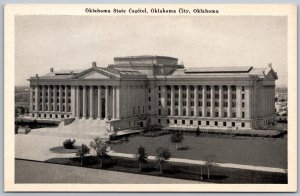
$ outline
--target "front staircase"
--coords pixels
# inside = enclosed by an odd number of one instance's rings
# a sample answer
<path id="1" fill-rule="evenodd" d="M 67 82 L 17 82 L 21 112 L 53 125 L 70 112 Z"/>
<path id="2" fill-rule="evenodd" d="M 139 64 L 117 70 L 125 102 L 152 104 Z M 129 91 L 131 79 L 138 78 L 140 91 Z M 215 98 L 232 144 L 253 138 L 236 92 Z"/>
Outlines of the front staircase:
<path id="1" fill-rule="evenodd" d="M 53 136 L 71 138 L 93 139 L 94 138 L 98 136 L 99 137 L 104 139 L 108 139 L 109 137 L 108 133 L 106 129 L 106 124 L 105 120 L 91 120 L 79 119 L 75 119 L 71 124 L 67 125 L 63 125 L 63 123 L 60 123 L 59 127 L 51 128 L 51 127 L 36 129 L 32 129 L 30 133 L 36 135 Z"/>

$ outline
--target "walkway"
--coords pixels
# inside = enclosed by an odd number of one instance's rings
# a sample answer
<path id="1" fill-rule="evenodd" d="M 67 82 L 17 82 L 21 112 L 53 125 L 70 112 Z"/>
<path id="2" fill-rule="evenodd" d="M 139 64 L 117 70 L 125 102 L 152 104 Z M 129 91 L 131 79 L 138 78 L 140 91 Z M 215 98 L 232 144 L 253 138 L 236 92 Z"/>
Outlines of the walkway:
<path id="1" fill-rule="evenodd" d="M 16 151 L 15 158 L 26 159 L 30 160 L 45 161 L 52 158 L 65 158 L 74 157 L 75 155 L 74 153 L 64 154 L 58 154 L 50 151 L 49 149 L 53 147 L 62 146 L 63 141 L 68 138 L 57 137 L 53 136 L 51 137 L 47 136 L 33 135 L 27 135 L 19 134 L 15 136 L 15 142 L 16 146 L 15 153 Z M 270 172 L 283 173 L 287 173 L 287 170 L 280 168 L 267 167 L 259 166 L 245 165 L 229 163 L 215 163 L 220 167 L 231 168 L 252 170 Z M 172 158 L 168 161 L 175 162 L 193 164 L 203 165 L 205 161 L 174 158 Z M 116 156 L 133 158 L 133 154 L 128 154 L 115 152 L 111 151 L 113 152 L 108 153 L 113 156 Z M 85 144 L 89 146 L 91 139 L 76 139 L 76 145 Z M 149 156 L 149 159 L 155 160 L 155 156 Z M 91 151 L 92 155 L 95 152 Z"/>

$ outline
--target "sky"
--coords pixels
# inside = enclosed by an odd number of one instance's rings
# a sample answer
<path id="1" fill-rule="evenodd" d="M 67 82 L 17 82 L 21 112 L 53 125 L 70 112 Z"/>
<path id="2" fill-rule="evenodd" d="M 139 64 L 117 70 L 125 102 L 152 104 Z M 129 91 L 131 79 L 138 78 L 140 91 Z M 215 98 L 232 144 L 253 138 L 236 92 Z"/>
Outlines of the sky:
<path id="1" fill-rule="evenodd" d="M 15 79 L 16 85 L 29 85 L 28 78 L 37 74 L 42 75 L 48 73 L 52 66 L 54 70 L 71 69 L 83 69 L 92 67 L 92 62 L 96 61 L 98 66 L 105 67 L 113 62 L 113 58 L 119 56 L 152 55 L 171 56 L 179 59 L 179 63 L 183 62 L 186 68 L 191 67 L 208 67 L 241 66 L 266 67 L 271 63 L 279 78 L 275 84 L 279 86 L 287 86 L 287 18 L 280 16 L 17 16 L 15 20 L 15 57 L 16 75 Z"/>

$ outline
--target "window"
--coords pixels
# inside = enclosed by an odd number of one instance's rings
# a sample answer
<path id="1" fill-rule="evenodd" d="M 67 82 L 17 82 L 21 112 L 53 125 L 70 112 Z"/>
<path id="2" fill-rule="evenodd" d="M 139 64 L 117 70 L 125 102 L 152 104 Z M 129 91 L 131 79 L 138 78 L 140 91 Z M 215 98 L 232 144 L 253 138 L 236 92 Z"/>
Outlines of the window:
<path id="1" fill-rule="evenodd" d="M 50 118 L 52 118 L 52 114 L 50 114 Z"/>
<path id="2" fill-rule="evenodd" d="M 191 116 L 194 116 L 194 111 L 191 111 Z"/>
<path id="3" fill-rule="evenodd" d="M 245 98 L 245 94 L 242 94 L 242 100 L 246 99 Z"/>
<path id="4" fill-rule="evenodd" d="M 218 122 L 216 120 L 214 123 L 215 126 L 218 126 Z"/>
<path id="5" fill-rule="evenodd" d="M 148 92 L 151 93 L 151 89 L 149 89 Z"/>
<path id="6" fill-rule="evenodd" d="M 241 123 L 241 127 L 245 127 L 245 123 Z"/>
<path id="7" fill-rule="evenodd" d="M 219 116 L 219 112 L 217 111 L 215 111 L 215 117 L 218 117 Z"/>
<path id="8" fill-rule="evenodd" d="M 201 125 L 201 121 L 198 121 L 198 125 Z"/>
<path id="9" fill-rule="evenodd" d="M 171 111 L 169 107 L 168 110 L 168 115 L 171 115 Z"/>
<path id="10" fill-rule="evenodd" d="M 206 125 L 209 126 L 209 121 L 206 121 Z"/>
<path id="11" fill-rule="evenodd" d="M 198 101 L 198 106 L 201 107 L 202 107 L 202 101 Z"/>
<path id="12" fill-rule="evenodd" d="M 185 124 L 185 120 L 182 120 L 182 124 Z"/>
<path id="13" fill-rule="evenodd" d="M 231 126 L 234 127 L 235 127 L 235 122 L 231 122 Z"/>
<path id="14" fill-rule="evenodd" d="M 176 92 L 175 97 L 176 98 L 180 97 L 179 96 Z"/>
<path id="15" fill-rule="evenodd" d="M 158 105 L 161 106 L 161 101 L 158 101 Z"/>
<path id="16" fill-rule="evenodd" d="M 161 86 L 159 86 L 159 92 L 161 90 Z"/>
<path id="17" fill-rule="evenodd" d="M 219 94 L 215 94 L 215 98 L 218 99 L 219 98 Z"/>
<path id="18" fill-rule="evenodd" d="M 215 102 L 215 107 L 219 107 L 219 102 Z"/>
<path id="19" fill-rule="evenodd" d="M 199 94 L 199 98 L 202 99 L 202 94 Z"/>
<path id="20" fill-rule="evenodd" d="M 236 112 L 234 110 L 232 113 L 232 117 L 235 118 L 236 118 Z"/>
<path id="21" fill-rule="evenodd" d="M 190 104 L 190 106 L 194 106 L 194 101 L 191 101 Z"/>
<path id="22" fill-rule="evenodd" d="M 223 117 L 225 117 L 226 119 L 227 115 L 227 111 L 224 111 Z"/>
<path id="23" fill-rule="evenodd" d="M 151 97 L 148 97 L 148 101 L 151 102 Z"/>
<path id="24" fill-rule="evenodd" d="M 183 101 L 183 106 L 186 106 L 186 101 Z"/>
<path id="25" fill-rule="evenodd" d="M 149 105 L 149 112 L 151 109 L 151 105 Z"/>
<path id="26" fill-rule="evenodd" d="M 178 114 L 178 109 L 176 107 L 175 112 L 175 116 L 179 115 Z"/>
<path id="27" fill-rule="evenodd" d="M 64 118 L 64 115 L 61 115 L 61 118 Z"/>
<path id="28" fill-rule="evenodd" d="M 178 106 L 178 101 L 175 101 L 175 106 Z"/>
<path id="29" fill-rule="evenodd" d="M 181 95 L 184 97 L 182 98 L 186 98 L 186 94 Z"/>
<path id="30" fill-rule="evenodd" d="M 206 102 L 206 106 L 209 107 L 211 106 L 211 102 Z"/>
<path id="31" fill-rule="evenodd" d="M 168 120 L 167 118 L 167 124 L 171 123 L 170 122 L 169 118 Z"/>
<path id="32" fill-rule="evenodd" d="M 190 120 L 190 125 L 193 125 L 193 120 Z"/>
<path id="33" fill-rule="evenodd" d="M 161 109 L 158 110 L 159 115 L 161 115 Z"/>
<path id="34" fill-rule="evenodd" d="M 227 123 L 225 122 L 223 122 L 223 126 L 226 127 L 227 125 Z"/>
<path id="35" fill-rule="evenodd" d="M 245 118 L 245 113 L 246 112 L 242 111 L 242 118 Z"/>
<path id="36" fill-rule="evenodd" d="M 190 98 L 194 98 L 194 94 L 190 94 Z"/>
<path id="37" fill-rule="evenodd" d="M 223 107 L 228 107 L 228 102 L 223 102 Z"/>
<path id="38" fill-rule="evenodd" d="M 226 99 L 228 98 L 228 94 L 223 94 L 223 98 Z"/>
<path id="39" fill-rule="evenodd" d="M 245 89 L 244 86 L 242 86 L 242 90 L 244 93 Z"/>
<path id="40" fill-rule="evenodd" d="M 171 101 L 167 101 L 167 106 L 171 106 Z"/>
<path id="41" fill-rule="evenodd" d="M 242 108 L 245 108 L 245 102 L 242 102 Z"/>
<path id="42" fill-rule="evenodd" d="M 232 99 L 236 99 L 236 94 L 232 94 Z"/>
<path id="43" fill-rule="evenodd" d="M 174 124 L 177 124 L 177 119 L 175 119 L 174 122 Z"/>
<path id="44" fill-rule="evenodd" d="M 46 118 L 46 114 L 44 114 L 44 118 Z"/>
<path id="45" fill-rule="evenodd" d="M 210 111 L 207 111 L 207 117 L 210 117 L 211 114 Z"/>
<path id="46" fill-rule="evenodd" d="M 171 98 L 171 94 L 169 93 L 167 93 L 167 98 Z"/>
<path id="47" fill-rule="evenodd" d="M 161 93 L 160 94 L 159 92 L 158 97 L 161 98 Z"/>
<path id="48" fill-rule="evenodd" d="M 186 116 L 186 109 L 183 109 L 183 111 L 182 115 L 185 116 Z"/>
<path id="49" fill-rule="evenodd" d="M 161 122 L 161 119 L 158 119 L 158 124 L 162 123 Z"/>
<path id="50" fill-rule="evenodd" d="M 201 118 L 202 115 L 202 111 L 199 111 L 199 115 Z"/>
<path id="51" fill-rule="evenodd" d="M 207 96 L 207 99 L 209 99 L 211 98 L 211 94 L 207 94 L 206 98 Z"/>

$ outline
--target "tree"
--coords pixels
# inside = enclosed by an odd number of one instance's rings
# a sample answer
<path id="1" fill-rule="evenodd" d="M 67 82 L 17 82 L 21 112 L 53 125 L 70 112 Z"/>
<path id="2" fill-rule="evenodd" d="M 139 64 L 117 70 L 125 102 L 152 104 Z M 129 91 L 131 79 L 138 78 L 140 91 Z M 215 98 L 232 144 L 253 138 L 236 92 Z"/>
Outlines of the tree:
<path id="1" fill-rule="evenodd" d="M 106 159 L 110 157 L 108 154 L 108 148 L 107 144 L 102 141 L 100 137 L 96 137 L 91 143 L 90 141 L 90 145 L 92 149 L 94 149 L 97 159 L 98 157 L 100 168 L 104 167 L 103 166 L 103 162 L 105 158 Z"/>
<path id="2" fill-rule="evenodd" d="M 184 138 L 183 133 L 182 131 L 176 131 L 172 133 L 170 139 L 171 143 L 174 144 L 175 144 L 175 147 L 177 151 L 178 149 L 178 145 L 183 142 Z"/>
<path id="3" fill-rule="evenodd" d="M 198 125 L 195 133 L 196 137 L 200 136 L 201 132 L 200 131 L 199 125 Z"/>
<path id="4" fill-rule="evenodd" d="M 142 146 L 141 146 L 138 148 L 138 152 L 134 155 L 137 160 L 139 164 L 140 173 L 141 171 L 142 173 L 142 168 L 143 170 L 142 165 L 145 163 L 147 163 L 148 157 L 147 153 L 145 152 L 145 148 Z"/>
<path id="5" fill-rule="evenodd" d="M 160 173 L 163 173 L 163 165 L 171 156 L 171 154 L 169 148 L 165 147 L 158 147 L 156 150 L 156 159 L 159 165 L 160 169 Z"/>
<path id="6" fill-rule="evenodd" d="M 86 154 L 89 154 L 90 150 L 85 144 L 82 144 L 79 150 L 77 151 L 76 156 L 79 156 L 81 160 L 81 166 L 83 166 L 83 161 Z"/>

